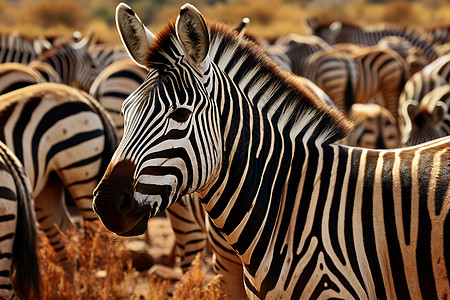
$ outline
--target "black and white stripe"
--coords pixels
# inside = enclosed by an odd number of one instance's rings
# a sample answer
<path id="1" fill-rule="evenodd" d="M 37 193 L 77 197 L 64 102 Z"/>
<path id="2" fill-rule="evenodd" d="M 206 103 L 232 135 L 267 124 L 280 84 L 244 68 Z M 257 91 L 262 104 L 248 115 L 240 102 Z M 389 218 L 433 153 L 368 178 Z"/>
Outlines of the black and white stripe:
<path id="1" fill-rule="evenodd" d="M 13 153 L 4 144 L 0 142 L 0 299 L 40 299 L 39 294 L 40 275 L 37 254 L 37 239 L 36 222 L 30 183 L 24 172 L 23 167 Z"/>
<path id="2" fill-rule="evenodd" d="M 355 130 L 348 135 L 341 143 L 348 146 L 361 147 L 373 149 L 390 149 L 400 147 L 400 138 L 396 119 L 392 115 L 386 108 L 374 103 L 365 103 L 363 104 L 353 104 L 349 113 L 349 119 L 353 121 L 356 125 Z"/>
<path id="3" fill-rule="evenodd" d="M 45 80 L 38 71 L 26 65 L 19 63 L 4 63 L 0 65 L 0 94 L 4 94 L 27 86 L 39 83 L 44 83 Z"/>
<path id="4" fill-rule="evenodd" d="M 305 74 L 300 74 L 312 80 L 329 95 L 338 108 L 344 111 L 348 112 L 354 103 L 366 103 L 371 99 L 375 99 L 378 93 L 381 94 L 383 104 L 391 113 L 396 119 L 398 114 L 398 100 L 403 87 L 407 78 L 407 67 L 404 60 L 393 50 L 375 46 L 371 47 L 356 47 L 351 44 L 351 49 L 347 49 L 342 46 L 336 49 L 327 50 L 323 50 L 309 56 L 305 63 Z"/>
<path id="5" fill-rule="evenodd" d="M 129 59 L 117 61 L 111 64 L 102 71 L 93 82 L 89 92 L 109 113 L 115 125 L 117 137 L 120 139 L 123 134 L 123 117 L 121 114 L 121 109 L 123 101 L 144 82 L 147 74 L 147 70 L 138 66 L 128 58 Z"/>
<path id="6" fill-rule="evenodd" d="M 343 115 L 309 94 L 275 64 L 253 43 L 238 38 L 232 30 L 223 25 L 207 23 L 192 5 L 183 5 L 175 25 L 172 21 L 156 37 L 145 28 L 129 7 L 121 3 L 117 13 L 119 32 L 134 59 L 151 70 L 145 82 L 123 104 L 125 126 L 124 135 L 103 179 L 95 191 L 94 208 L 107 228 L 121 235 L 137 235 L 145 231 L 148 219 L 175 202 L 183 195 L 193 193 L 198 195 L 211 220 L 238 254 L 244 266 L 244 282 L 249 298 L 281 298 L 304 299 L 328 298 L 361 299 L 420 297 L 430 299 L 441 299 L 449 292 L 447 243 L 450 233 L 444 229 L 449 210 L 450 152 L 450 137 L 414 147 L 394 150 L 373 150 L 340 146 L 333 143 L 352 129 Z"/>
<path id="7" fill-rule="evenodd" d="M 317 20 L 311 19 L 307 22 L 311 34 L 319 36 L 331 45 L 334 45 L 338 43 L 350 43 L 371 46 L 375 45 L 383 38 L 389 36 L 396 36 L 401 37 L 409 41 L 414 46 L 422 50 L 425 56 L 428 60 L 429 63 L 438 57 L 434 38 L 424 30 L 414 28 L 405 26 L 386 24 L 367 26 L 360 26 L 346 22 L 336 21 L 325 21 L 321 22 Z"/>
<path id="8" fill-rule="evenodd" d="M 116 147 L 115 133 L 110 121 L 99 104 L 85 93 L 62 84 L 42 83 L 23 88 L 0 96 L 0 140 L 10 148 L 21 162 L 30 181 L 35 202 L 36 216 L 40 226 L 56 251 L 57 258 L 68 273 L 73 276 L 73 263 L 66 258 L 65 246 L 55 225 L 64 231 L 71 226 L 71 220 L 66 210 L 64 200 L 64 191 L 67 190 L 85 220 L 98 220 L 92 209 L 92 192 L 97 183 Z"/>
<path id="9" fill-rule="evenodd" d="M 95 42 L 94 38 L 92 35 L 76 42 L 72 39 L 67 39 L 63 38 L 55 41 L 51 49 L 42 53 L 36 60 L 47 64 L 53 68 L 59 76 L 61 83 L 79 88 L 83 90 L 88 91 L 92 83 L 99 73 L 99 69 L 89 51 Z"/>
<path id="10" fill-rule="evenodd" d="M 39 44 L 39 41 L 24 37 L 15 32 L 16 33 L 0 33 L 0 63 L 10 62 L 14 62 L 26 64 L 33 60 L 37 58 L 40 53 L 40 48 L 35 47 Z"/>

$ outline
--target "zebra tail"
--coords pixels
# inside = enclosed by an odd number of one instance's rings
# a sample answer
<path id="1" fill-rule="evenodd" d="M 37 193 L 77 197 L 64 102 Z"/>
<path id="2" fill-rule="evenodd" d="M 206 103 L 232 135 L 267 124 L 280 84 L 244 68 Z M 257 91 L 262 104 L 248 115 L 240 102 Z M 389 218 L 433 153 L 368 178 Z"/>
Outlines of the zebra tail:
<path id="1" fill-rule="evenodd" d="M 103 126 L 105 135 L 105 142 L 103 155 L 101 165 L 101 169 L 98 175 L 98 180 L 100 180 L 103 176 L 118 145 L 118 140 L 115 127 L 114 128 L 113 122 L 109 114 L 99 102 L 94 98 L 84 91 L 79 91 L 82 92 L 87 101 L 89 101 L 95 109 L 97 113 L 100 117 L 102 121 Z"/>
<path id="2" fill-rule="evenodd" d="M 29 182 L 19 161 L 15 159 L 12 153 L 4 144 L 0 143 L 0 149 L 13 176 L 17 186 L 17 194 L 18 210 L 16 230 L 14 239 L 12 256 L 11 271 L 11 277 L 14 289 L 20 299 L 40 299 L 40 275 L 37 251 L 37 236 L 36 221 L 32 196 L 31 189 Z"/>

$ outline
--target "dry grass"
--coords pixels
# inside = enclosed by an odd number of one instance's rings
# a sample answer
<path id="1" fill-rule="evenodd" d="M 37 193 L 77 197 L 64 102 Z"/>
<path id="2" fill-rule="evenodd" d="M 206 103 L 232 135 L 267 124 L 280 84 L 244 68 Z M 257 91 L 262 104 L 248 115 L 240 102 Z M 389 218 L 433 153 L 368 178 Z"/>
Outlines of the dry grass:
<path id="1" fill-rule="evenodd" d="M 55 260 L 55 255 L 53 249 L 44 235 L 40 234 L 40 245 L 39 254 L 42 279 L 41 286 L 41 299 L 88 300 L 119 300 L 123 299 L 132 300 L 142 299 L 155 300 L 172 299 L 176 300 L 187 299 L 226 299 L 221 287 L 220 278 L 217 276 L 210 280 L 206 277 L 201 256 L 196 258 L 190 271 L 176 284 L 168 280 L 163 280 L 156 276 L 138 272 L 133 269 L 130 252 L 126 249 L 127 239 L 119 237 L 106 230 L 103 226 L 96 223 L 86 223 L 84 232 L 72 230 L 62 234 L 70 259 L 76 259 L 78 266 L 73 283 L 66 278 L 65 273 Z M 168 296 L 172 293 L 173 297 Z"/>
<path id="2" fill-rule="evenodd" d="M 42 279 L 42 299 L 65 299 L 69 300 L 82 299 L 132 299 L 135 287 L 134 273 L 130 255 L 125 249 L 124 240 L 120 239 L 108 232 L 101 226 L 94 223 L 86 223 L 84 235 L 80 232 L 73 230 L 63 233 L 63 237 L 69 257 L 77 261 L 78 266 L 73 283 L 67 280 L 64 272 L 55 260 L 54 252 L 45 236 L 41 235 L 40 255 Z"/>

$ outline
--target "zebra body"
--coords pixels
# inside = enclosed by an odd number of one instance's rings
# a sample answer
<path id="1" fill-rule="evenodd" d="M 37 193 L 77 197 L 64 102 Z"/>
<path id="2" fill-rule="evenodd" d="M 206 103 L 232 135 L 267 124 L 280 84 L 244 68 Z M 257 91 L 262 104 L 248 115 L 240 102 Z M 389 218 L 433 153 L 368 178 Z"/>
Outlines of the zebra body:
<path id="1" fill-rule="evenodd" d="M 280 38 L 272 45 L 265 47 L 265 49 L 271 58 L 286 70 L 294 73 L 298 75 L 301 75 L 305 73 L 305 62 L 309 55 L 310 55 L 321 50 L 327 50 L 331 48 L 327 43 L 320 38 L 315 36 L 302 36 L 294 34 L 289 34 Z"/>
<path id="2" fill-rule="evenodd" d="M 123 45 L 119 45 L 99 44 L 91 48 L 90 53 L 98 67 L 98 69 L 102 71 L 109 66 L 115 62 L 122 60 L 129 60 L 129 56 L 125 49 L 124 49 Z"/>
<path id="3" fill-rule="evenodd" d="M 37 241 L 36 222 L 30 183 L 24 172 L 23 167 L 15 156 L 4 144 L 0 142 L 0 231 L 1 235 L 0 242 L 0 299 L 39 299 L 39 282 L 40 278 L 37 254 Z"/>
<path id="4" fill-rule="evenodd" d="M 69 275 L 73 275 L 73 263 L 67 259 L 63 242 L 55 225 L 64 231 L 71 226 L 71 221 L 65 207 L 63 190 L 67 190 L 85 220 L 97 220 L 96 216 L 92 210 L 92 192 L 104 170 L 105 165 L 115 149 L 116 141 L 112 125 L 102 109 L 95 101 L 86 94 L 76 89 L 60 84 L 44 83 L 30 86 L 0 96 L 0 138 L 15 154 L 24 166 L 26 174 L 30 180 L 32 188 L 37 220 L 56 251 L 57 257 Z"/>
<path id="5" fill-rule="evenodd" d="M 205 22 L 200 13 L 191 5 L 183 5 L 175 24 L 171 21 L 156 37 L 148 31 L 129 7 L 122 3 L 117 10 L 117 24 L 123 41 L 136 62 L 147 67 L 150 71 L 145 82 L 123 104 L 125 126 L 124 135 L 105 175 L 95 191 L 94 208 L 107 228 L 121 235 L 138 235 L 145 231 L 148 218 L 165 209 L 184 194 L 197 193 L 210 218 L 239 256 L 243 264 L 244 282 L 249 298 L 283 298 L 302 299 L 321 298 L 368 299 L 400 297 L 410 295 L 415 297 L 442 298 L 450 292 L 448 277 L 448 249 L 443 247 L 449 235 L 443 226 L 449 210 L 449 179 L 450 138 L 443 139 L 413 148 L 385 151 L 346 147 L 333 144 L 352 130 L 347 119 L 339 112 L 308 93 L 275 64 L 253 43 L 240 39 L 225 25 Z"/>
<path id="6" fill-rule="evenodd" d="M 424 55 L 421 49 L 414 46 L 407 40 L 399 36 L 387 36 L 379 40 L 377 44 L 379 47 L 392 49 L 400 55 L 405 61 L 407 65 L 408 69 L 408 78 L 423 69 L 428 63 L 428 59 Z"/>
<path id="7" fill-rule="evenodd" d="M 450 84 L 450 54 L 447 54 L 441 57 L 440 57 L 425 67 L 424 68 L 422 72 L 425 74 L 434 74 L 442 77 L 443 78 Z"/>
<path id="8" fill-rule="evenodd" d="M 372 103 L 367 103 L 363 104 L 353 104 L 349 113 L 349 119 L 353 121 L 356 125 L 355 129 L 352 133 L 345 137 L 342 142 L 344 145 L 374 149 L 390 149 L 400 147 L 400 139 L 397 124 L 397 122 L 390 112 L 385 107 Z"/>
<path id="9" fill-rule="evenodd" d="M 309 56 L 305 64 L 306 73 L 303 75 L 312 80 L 329 95 L 338 108 L 345 111 L 349 111 L 353 103 L 366 103 L 370 98 L 375 98 L 378 93 L 381 93 L 385 105 L 395 118 L 397 118 L 398 112 L 398 100 L 406 78 L 406 65 L 399 55 L 392 50 L 375 47 L 359 48 L 358 46 L 356 53 L 354 49 L 340 48 L 327 51 L 320 51 Z"/>

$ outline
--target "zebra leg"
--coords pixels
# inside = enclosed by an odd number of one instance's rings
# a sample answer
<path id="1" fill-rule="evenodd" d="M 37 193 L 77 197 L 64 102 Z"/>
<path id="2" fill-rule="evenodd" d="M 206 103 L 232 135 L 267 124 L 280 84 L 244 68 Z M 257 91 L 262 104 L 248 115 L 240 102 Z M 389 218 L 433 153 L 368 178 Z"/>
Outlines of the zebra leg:
<path id="1" fill-rule="evenodd" d="M 228 299 L 246 299 L 247 297 L 245 290 L 243 281 L 244 281 L 242 262 L 233 249 L 228 243 L 218 229 L 210 220 L 208 216 L 206 219 L 206 226 L 208 237 L 208 242 L 211 246 L 213 254 L 213 267 L 216 274 L 222 275 L 221 281 L 223 290 L 226 292 Z"/>
<path id="2" fill-rule="evenodd" d="M 73 280 L 75 268 L 74 261 L 68 259 L 65 244 L 61 238 L 59 230 L 64 232 L 68 229 L 73 227 L 72 221 L 70 219 L 63 200 L 64 188 L 60 180 L 53 176 L 51 176 L 49 181 L 40 194 L 35 197 L 35 205 L 36 217 L 41 229 L 42 229 L 56 253 L 56 258 L 60 265 L 67 273 L 69 280 Z"/>
<path id="3" fill-rule="evenodd" d="M 202 252 L 206 247 L 207 243 L 207 239 L 205 231 L 205 226 L 204 222 L 205 216 L 204 211 L 196 212 L 196 210 L 203 210 L 199 201 L 195 203 L 189 199 L 190 195 L 182 198 L 181 202 L 175 203 L 167 209 L 167 214 L 171 222 L 172 228 L 175 234 L 175 241 L 177 254 L 180 258 L 180 266 L 185 273 L 189 268 L 197 253 Z"/>
<path id="4" fill-rule="evenodd" d="M 17 215 L 17 202 L 13 199 L 6 198 L 1 195 L 0 198 L 0 210 L 1 214 L 0 229 L 1 236 L 0 247 L 0 299 L 13 299 L 16 295 L 11 285 L 10 276 L 11 258 L 13 249 L 14 235 L 16 229 Z M 0 170 L 0 187 L 11 187 L 15 186 L 14 180 L 11 177 L 11 175 L 3 170 Z M 14 216 L 13 218 L 9 218 L 8 216 Z"/>

